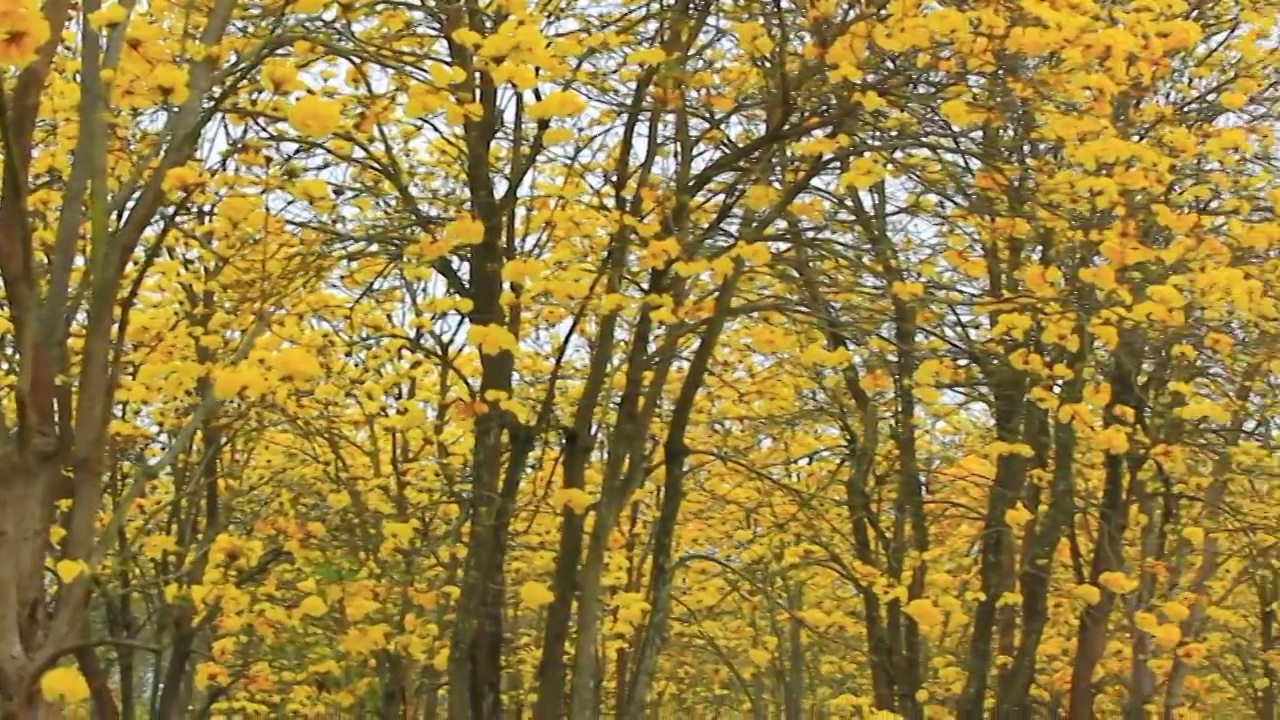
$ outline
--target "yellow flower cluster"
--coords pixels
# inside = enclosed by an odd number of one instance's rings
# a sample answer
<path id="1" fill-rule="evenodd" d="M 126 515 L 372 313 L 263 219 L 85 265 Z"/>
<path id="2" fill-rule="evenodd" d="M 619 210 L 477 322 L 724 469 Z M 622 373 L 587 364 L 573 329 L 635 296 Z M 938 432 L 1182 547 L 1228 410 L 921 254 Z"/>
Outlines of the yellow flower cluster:
<path id="1" fill-rule="evenodd" d="M 51 33 L 49 25 L 34 2 L 27 0 L 4 0 L 0 5 L 0 67 L 21 68 L 34 61 L 40 49 L 50 38 Z"/>

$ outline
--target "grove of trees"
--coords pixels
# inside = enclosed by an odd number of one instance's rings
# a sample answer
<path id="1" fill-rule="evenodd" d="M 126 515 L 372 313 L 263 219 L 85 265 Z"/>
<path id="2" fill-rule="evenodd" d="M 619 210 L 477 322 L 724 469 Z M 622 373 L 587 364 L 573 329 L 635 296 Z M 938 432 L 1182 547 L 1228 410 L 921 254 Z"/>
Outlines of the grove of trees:
<path id="1" fill-rule="evenodd" d="M 78 0 L 0 0 L 0 718 L 156 719 L 334 712 L 383 718 L 998 718 L 1280 718 L 1280 239 L 1280 0 Z"/>

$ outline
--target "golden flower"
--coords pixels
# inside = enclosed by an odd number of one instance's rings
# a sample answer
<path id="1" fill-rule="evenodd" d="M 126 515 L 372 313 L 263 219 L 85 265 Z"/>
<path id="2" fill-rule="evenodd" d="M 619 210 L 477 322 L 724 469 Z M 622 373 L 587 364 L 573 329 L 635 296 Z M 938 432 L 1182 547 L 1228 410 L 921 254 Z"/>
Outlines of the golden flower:
<path id="1" fill-rule="evenodd" d="M 337 102 L 312 95 L 306 95 L 299 99 L 288 113 L 288 121 L 291 126 L 300 133 L 309 137 L 318 138 L 331 134 L 339 125 L 341 106 Z"/>
<path id="2" fill-rule="evenodd" d="M 40 48 L 49 40 L 51 33 L 48 23 L 35 7 L 24 4 L 16 4 L 8 6 L 0 7 L 0 67 L 22 68 L 34 60 Z"/>

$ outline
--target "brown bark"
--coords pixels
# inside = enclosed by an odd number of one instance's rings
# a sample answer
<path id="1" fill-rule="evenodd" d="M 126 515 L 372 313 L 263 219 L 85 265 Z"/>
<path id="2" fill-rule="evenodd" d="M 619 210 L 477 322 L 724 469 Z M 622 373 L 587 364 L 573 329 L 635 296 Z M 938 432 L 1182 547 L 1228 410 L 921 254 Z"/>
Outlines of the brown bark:
<path id="1" fill-rule="evenodd" d="M 844 432 L 850 468 L 844 482 L 844 503 L 849 517 L 856 558 L 865 565 L 874 568 L 880 564 L 872 548 L 871 536 L 876 515 L 873 510 L 868 485 L 879 443 L 878 410 L 872 399 L 860 384 L 857 369 L 851 364 L 842 369 L 841 386 L 854 406 L 850 409 L 848 399 L 836 397 L 835 402 L 841 413 L 840 423 Z M 872 681 L 873 698 L 876 709 L 891 710 L 896 707 L 892 650 L 884 624 L 880 598 L 869 584 L 859 583 L 858 590 L 863 606 L 863 621 L 867 635 L 867 650 Z M 808 253 L 802 245 L 797 249 L 794 267 L 803 296 L 813 312 L 820 318 L 828 348 L 850 350 L 853 343 L 845 323 L 822 294 Z"/>
<path id="2" fill-rule="evenodd" d="M 974 614 L 973 630 L 970 642 L 968 675 L 959 706 L 958 717 L 962 720 L 980 720 L 985 717 L 984 703 L 993 660 L 992 645 L 996 624 L 999 595 L 1004 581 L 1002 576 L 1008 545 L 1014 541 L 1004 515 L 1012 509 L 1021 495 L 1026 476 L 1026 459 L 1016 455 L 1003 455 L 997 459 L 995 479 L 989 497 L 981 543 L 980 589 L 983 595 Z M 1025 383 L 1008 369 L 999 368 L 992 380 L 995 399 L 995 412 L 998 440 L 1007 443 L 1021 443 L 1025 392 Z"/>
<path id="3" fill-rule="evenodd" d="M 535 718 L 559 718 L 566 710 L 566 672 L 565 645 L 568 639 L 574 595 L 578 592 L 580 566 L 584 543 L 584 518 L 566 508 L 562 513 L 563 522 L 553 588 L 554 599 L 549 607 L 538 674 L 538 696 L 534 711 Z M 585 473 L 595 442 L 592 424 L 601 399 L 611 359 L 615 350 L 620 313 L 616 310 L 605 316 L 597 334 L 587 377 L 571 426 L 564 430 L 564 485 L 571 490 L 585 487 Z M 613 462 L 606 464 L 602 495 L 624 497 L 626 489 L 614 490 L 621 481 L 622 460 L 630 456 L 630 445 L 647 434 L 647 428 L 630 426 L 629 415 L 620 413 L 608 440 Z M 606 263 L 605 294 L 616 293 L 622 287 L 629 251 L 635 240 L 629 226 L 623 226 L 613 237 Z M 619 187 L 625 187 L 630 173 L 630 152 L 641 115 L 639 111 L 652 76 L 650 72 L 638 83 L 625 129 L 616 175 Z M 638 171 L 639 181 L 629 203 L 632 212 L 639 212 L 642 201 L 642 189 L 648 186 L 648 176 L 658 155 L 657 134 L 650 133 L 646 154 Z M 633 354 L 647 346 L 649 325 L 645 322 L 637 330 L 632 342 Z M 597 523 L 611 524 L 609 513 L 615 505 L 603 498 L 597 510 Z M 639 398 L 639 374 L 629 373 L 625 396 Z M 629 202 L 620 195 L 617 203 L 625 207 Z M 634 413 L 635 408 L 626 407 L 623 413 Z"/>
<path id="4" fill-rule="evenodd" d="M 1089 578 L 1092 584 L 1099 585 L 1099 577 L 1106 572 L 1120 570 L 1123 566 L 1123 541 L 1128 519 L 1125 476 L 1135 483 L 1137 472 L 1133 458 L 1123 454 L 1109 453 L 1104 462 L 1105 473 L 1103 496 L 1099 506 L 1098 535 Z M 1117 595 L 1101 585 L 1101 598 L 1099 602 L 1086 608 L 1081 615 L 1077 636 L 1076 656 L 1072 672 L 1069 709 L 1070 720 L 1090 720 L 1093 716 L 1093 674 L 1105 651 L 1108 620 Z M 1138 330 L 1126 329 L 1121 332 L 1109 379 L 1113 391 L 1106 413 L 1107 426 L 1117 422 L 1112 410 L 1117 404 L 1135 408 L 1142 406 L 1136 382 L 1144 354 L 1143 338 Z"/>
<path id="5" fill-rule="evenodd" d="M 60 720 L 65 716 L 62 707 L 56 704 L 47 702 L 41 697 L 38 687 L 32 685 L 23 693 L 21 697 L 8 699 L 0 703 L 0 720 Z"/>
<path id="6" fill-rule="evenodd" d="M 652 319 L 646 314 L 638 320 L 627 361 L 627 372 L 614 426 L 608 441 L 609 447 L 603 470 L 601 493 L 580 576 L 571 713 L 598 713 L 594 699 L 598 694 L 600 669 L 598 641 L 604 606 L 602 579 L 609 537 L 624 507 L 646 476 L 647 440 L 675 354 L 675 334 L 670 335 L 652 358 L 648 353 L 649 338 L 654 329 Z M 669 271 L 659 270 L 652 273 L 649 289 L 651 293 L 669 292 L 675 297 L 682 297 L 681 286 L 667 287 Z M 653 376 L 646 381 L 646 370 L 652 366 Z"/>
<path id="7" fill-rule="evenodd" d="M 786 673 L 783 691 L 784 699 L 784 720 L 801 720 L 804 695 L 804 650 L 802 638 L 803 629 L 799 614 L 803 608 L 803 588 L 798 585 L 791 587 L 788 596 L 787 649 Z"/>
<path id="8" fill-rule="evenodd" d="M 30 696 L 31 656 L 45 644 L 47 620 L 43 569 L 54 489 L 60 486 L 69 437 L 60 437 L 54 378 L 57 356 L 39 331 L 39 281 L 33 267 L 31 231 L 26 201 L 29 191 L 27 168 L 33 153 L 33 133 L 43 91 L 52 66 L 52 58 L 71 13 L 70 0 L 52 0 L 42 8 L 52 35 L 33 63 L 22 70 L 12 93 L 2 97 L 3 149 L 3 179 L 0 185 L 0 269 L 8 308 L 18 341 L 19 369 L 16 428 L 12 432 L 0 421 L 0 477 L 0 556 L 6 559 L 0 566 L 0 700 L 21 714 L 44 712 Z"/>
<path id="9" fill-rule="evenodd" d="M 1200 565 L 1188 590 L 1197 597 L 1190 614 L 1182 623 L 1180 628 L 1184 639 L 1191 641 L 1203 631 L 1209 606 L 1207 595 L 1208 586 L 1218 571 L 1221 563 L 1222 550 L 1218 536 L 1206 537 L 1200 552 Z M 1204 509 L 1199 522 L 1212 523 L 1222 516 L 1231 474 L 1230 450 L 1239 445 L 1245 421 L 1245 413 L 1237 412 L 1233 418 L 1226 438 L 1225 447 L 1220 450 L 1213 464 L 1212 473 L 1213 480 L 1204 495 Z M 1162 715 L 1167 720 L 1171 720 L 1177 708 L 1181 706 L 1185 681 L 1190 672 L 1190 666 L 1179 656 L 1175 656 L 1167 682 Z M 1242 405 L 1251 392 L 1250 371 L 1237 391 L 1235 400 Z M 1173 553 L 1178 558 L 1179 570 L 1184 558 L 1194 552 L 1184 539 Z M 1262 603 L 1260 607 L 1268 607 L 1268 603 Z"/>
<path id="10" fill-rule="evenodd" d="M 630 341 L 625 382 L 613 428 L 609 436 L 600 498 L 581 573 L 570 715 L 577 720 L 598 715 L 601 671 L 599 636 L 603 614 L 602 577 L 608 538 L 628 500 L 644 477 L 645 447 L 675 351 L 674 332 L 652 358 L 647 348 L 656 327 L 647 313 L 641 313 Z M 658 43 L 670 57 L 679 57 L 688 51 L 708 17 L 709 6 L 699 14 L 691 13 L 690 5 L 682 0 L 672 7 Z M 618 203 L 636 216 L 643 210 L 642 192 L 650 185 L 651 172 L 662 151 L 659 129 L 660 113 L 650 111 L 646 133 L 644 157 L 636 175 L 636 190 L 625 205 L 620 197 Z M 666 220 L 683 247 L 688 245 L 688 217 L 690 202 L 689 176 L 692 168 L 686 147 L 682 143 L 681 168 L 676 184 L 679 194 Z M 621 151 L 627 154 L 631 150 L 647 96 L 658 75 L 656 67 L 641 77 L 632 94 Z M 665 268 L 651 272 L 649 294 L 668 294 L 675 300 L 681 300 L 683 283 Z M 625 256 L 633 241 L 632 233 L 624 229 L 614 238 L 610 284 L 621 282 L 626 262 Z M 626 163 L 620 160 L 615 188 L 625 187 L 630 172 Z M 630 687 L 618 692 L 631 700 Z M 653 370 L 653 377 L 646 380 L 645 369 Z M 675 82 L 668 77 L 666 90 Z M 612 313 L 605 322 L 617 320 Z M 612 344 L 612 335 L 604 336 Z"/>
<path id="11" fill-rule="evenodd" d="M 454 718 L 484 720 L 501 717 L 501 649 L 505 580 L 504 576 L 506 525 L 511 510 L 501 495 L 507 434 L 514 422 L 494 405 L 476 417 L 470 493 L 470 532 L 449 658 L 449 715 Z M 497 91 L 490 77 L 476 82 L 469 49 L 453 41 L 449 48 L 457 63 L 466 70 L 468 79 L 459 90 L 459 94 L 482 105 L 485 113 L 478 119 L 469 119 L 465 125 L 466 173 L 472 213 L 485 227 L 483 240 L 470 250 L 469 265 L 473 308 L 467 320 L 473 325 L 505 327 L 507 318 L 500 301 L 503 289 L 502 270 L 504 262 L 503 235 L 505 229 L 489 168 L 489 153 L 497 130 Z M 480 398 L 495 392 L 510 395 L 515 360 L 509 350 L 481 357 Z M 448 30 L 462 26 L 464 8 L 451 7 Z M 470 5 L 465 11 L 475 14 L 480 11 Z M 508 458 L 508 468 L 517 460 Z"/>
<path id="12" fill-rule="evenodd" d="M 45 276 L 36 275 L 31 224 L 26 205 L 34 128 L 53 55 L 75 7 L 67 0 L 53 0 L 43 5 L 53 38 L 21 73 L 13 91 L 2 98 L 4 174 L 0 197 L 0 274 L 3 278 L 7 308 L 17 334 L 18 374 L 16 428 L 1 427 L 0 476 L 0 575 L 0 699 L 19 715 L 34 717 L 46 711 L 30 694 L 41 673 L 81 641 L 91 588 L 88 574 L 63 584 L 50 596 L 43 572 L 56 499 L 70 499 L 62 557 L 94 565 L 114 537 L 115 519 L 101 543 L 96 527 L 103 494 L 103 470 L 106 460 L 106 431 L 112 408 L 115 316 L 125 265 L 165 197 L 160 185 L 165 171 L 188 160 L 205 121 L 202 103 L 212 81 L 213 59 L 198 60 L 189 69 L 191 99 L 170 118 L 164 156 L 137 196 L 115 198 L 132 209 L 116 231 L 108 231 L 105 165 L 104 94 L 99 71 L 102 50 L 96 30 L 84 27 L 79 142 L 63 195 L 62 212 Z M 69 279 L 77 258 L 85 260 L 87 319 L 78 368 L 69 368 L 68 329 L 81 307 L 69 298 Z M 206 47 L 220 41 L 235 1 L 219 0 L 210 11 L 201 41 Z M 96 698 L 105 703 L 93 656 L 80 655 Z M 81 248 L 80 225 L 87 199 L 90 229 L 87 250 Z M 56 379 L 69 372 L 75 390 Z M 107 48 L 105 58 L 111 64 L 120 51 Z M 88 13 L 97 5 L 90 0 L 82 9 Z M 114 703 L 99 710 L 114 713 Z"/>
<path id="13" fill-rule="evenodd" d="M 649 589 L 651 612 L 644 630 L 627 694 L 628 704 L 622 719 L 639 720 L 643 717 L 660 650 L 665 642 L 672 601 L 672 590 L 676 568 L 674 545 L 676 526 L 684 495 L 684 484 L 689 449 L 685 443 L 692 412 L 729 314 L 743 270 L 742 261 L 738 261 L 717 292 L 715 309 L 695 352 L 675 403 L 663 448 L 663 466 L 665 473 L 661 508 L 654 532 L 654 546 Z M 575 712 L 575 720 L 587 719 Z"/>
<path id="14" fill-rule="evenodd" d="M 1027 407 L 1027 437 L 1039 468 L 1047 468 L 1052 464 L 1046 506 L 1040 489 L 1034 489 L 1027 507 L 1037 514 L 1026 527 L 1017 586 L 1022 596 L 1021 614 L 1022 631 L 1013 652 L 1005 651 L 1013 660 L 998 682 L 995 713 L 997 720 L 1015 720 L 1031 713 L 1030 690 L 1036 675 L 1039 646 L 1049 620 L 1048 603 L 1052 574 L 1053 556 L 1061 540 L 1074 521 L 1077 435 L 1073 424 L 1060 422 L 1050 412 L 1034 407 Z M 1063 385 L 1059 398 L 1060 405 L 1072 405 L 1081 402 L 1085 383 L 1084 371 L 1090 359 L 1092 344 L 1088 327 L 1094 309 L 1078 278 L 1079 264 L 1070 277 L 1074 296 L 1080 300 L 1073 331 L 1079 342 L 1077 349 L 1067 354 L 1064 362 L 1073 374 Z M 1055 260 L 1054 244 L 1048 236 L 1041 241 L 1042 264 L 1049 265 Z M 1087 253 L 1083 253 L 1078 263 L 1087 263 Z"/>
<path id="15" fill-rule="evenodd" d="M 98 659 L 93 647 L 83 647 L 75 651 L 74 656 L 81 671 L 85 677 L 90 689 L 92 706 L 95 720 L 117 720 L 121 715 L 110 685 L 110 675 Z"/>
<path id="16" fill-rule="evenodd" d="M 1275 604 L 1280 597 L 1280 581 L 1272 577 L 1258 580 L 1256 584 L 1257 593 L 1261 608 L 1260 627 L 1258 642 L 1258 651 L 1263 658 L 1274 651 L 1277 645 Z M 1276 683 L 1280 678 L 1270 663 L 1263 661 L 1262 666 L 1264 678 L 1269 682 L 1262 690 L 1256 701 L 1256 705 L 1259 718 L 1276 718 L 1278 709 Z M 1166 710 L 1166 717 L 1173 715 Z"/>
<path id="17" fill-rule="evenodd" d="M 1074 474 L 1077 445 L 1075 430 L 1071 423 L 1054 423 L 1052 431 L 1054 465 L 1050 481 L 1048 506 L 1028 531 L 1027 545 L 1028 552 L 1019 575 L 1019 584 L 1022 595 L 1022 632 L 1009 670 L 1001 679 L 997 694 L 996 717 L 1002 720 L 1013 720 L 1027 716 L 1031 711 L 1028 701 L 1037 666 L 1037 652 L 1049 620 L 1048 603 L 1053 556 L 1064 533 L 1073 521 L 1075 494 Z M 1066 385 L 1060 400 L 1067 404 L 1079 402 L 1082 394 L 1083 375 L 1078 368 L 1084 365 L 1085 352 L 1078 352 L 1072 364 L 1077 373 Z"/>

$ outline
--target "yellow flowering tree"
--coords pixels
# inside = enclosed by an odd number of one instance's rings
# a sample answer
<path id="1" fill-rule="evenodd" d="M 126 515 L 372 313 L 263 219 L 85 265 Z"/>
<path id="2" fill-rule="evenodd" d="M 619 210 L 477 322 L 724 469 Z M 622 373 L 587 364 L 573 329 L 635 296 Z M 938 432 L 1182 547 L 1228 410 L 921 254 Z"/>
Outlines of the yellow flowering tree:
<path id="1" fill-rule="evenodd" d="M 336 2 L 71 5 L 0 8 L 5 178 L 0 199 L 0 407 L 6 430 L 0 477 L 0 702 L 13 718 L 92 708 L 106 717 L 339 712 L 457 718 L 707 715 L 969 718 L 1272 715 L 1278 679 L 1275 490 L 1280 314 L 1274 3 L 1078 0 L 589 3 L 457 0 L 425 5 Z"/>
<path id="2" fill-rule="evenodd" d="M 6 558 L 0 577 L 0 704 L 11 717 L 40 717 L 48 700 L 80 701 L 79 687 L 92 688 L 95 705 L 113 707 L 109 674 L 99 663 L 92 621 L 97 583 L 133 556 L 138 511 L 213 485 L 219 439 L 219 401 L 208 379 L 212 364 L 243 360 L 288 291 L 274 284 L 253 297 L 244 286 L 246 267 L 228 268 L 236 262 L 253 263 L 231 247 L 260 249 L 249 237 L 221 238 L 217 158 L 206 152 L 209 129 L 220 123 L 220 105 L 241 90 L 262 58 L 280 48 L 282 38 L 251 19 L 261 8 L 222 2 L 189 6 L 53 2 L 37 6 L 18 2 L 3 8 L 3 180 L 0 204 L 0 271 L 4 281 L 3 451 L 0 455 L 0 550 Z M 74 654 L 87 680 L 71 681 L 73 669 L 50 670 Z M 267 214 L 247 209 L 236 219 L 270 222 Z M 105 641 L 120 648 L 141 641 L 118 636 Z M 159 555 L 166 547 L 163 541 L 142 548 L 146 555 Z M 310 271 L 286 260 L 276 271 Z M 184 554 L 192 537 L 178 533 Z M 209 459 L 189 464 L 193 452 Z"/>

